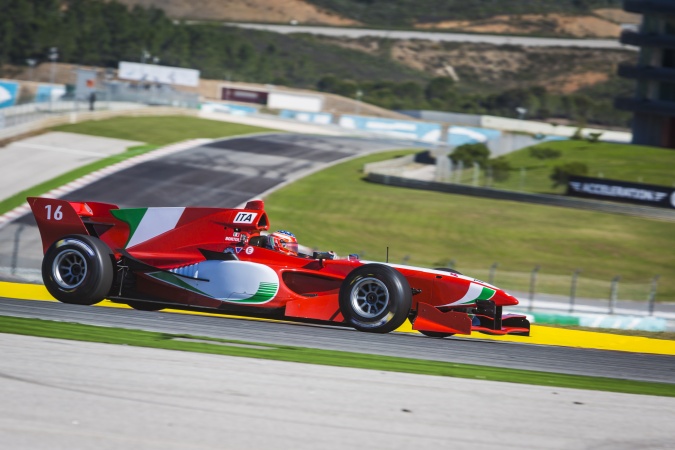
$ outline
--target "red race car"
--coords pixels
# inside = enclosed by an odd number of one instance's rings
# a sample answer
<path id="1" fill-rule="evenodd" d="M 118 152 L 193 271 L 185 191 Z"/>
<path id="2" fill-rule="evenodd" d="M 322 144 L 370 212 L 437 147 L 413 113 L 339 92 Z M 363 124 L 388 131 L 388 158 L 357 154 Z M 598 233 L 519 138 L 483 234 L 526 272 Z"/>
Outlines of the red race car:
<path id="1" fill-rule="evenodd" d="M 428 336 L 440 337 L 477 331 L 492 334 L 529 335 L 530 325 L 525 316 L 502 314 L 502 307 L 519 304 L 517 299 L 498 288 L 448 269 L 434 270 L 360 260 L 356 254 L 340 259 L 330 252 L 299 253 L 296 238 L 285 230 L 267 234 L 270 225 L 262 200 L 249 201 L 243 209 L 191 207 L 120 208 L 112 204 L 30 197 L 28 201 L 40 230 L 44 252 L 42 271 L 45 286 L 54 297 L 64 303 L 92 305 L 106 298 L 144 311 L 171 308 L 217 311 L 237 315 L 267 317 L 350 326 L 362 331 L 381 333 L 393 331 L 409 319 L 415 329 Z"/>

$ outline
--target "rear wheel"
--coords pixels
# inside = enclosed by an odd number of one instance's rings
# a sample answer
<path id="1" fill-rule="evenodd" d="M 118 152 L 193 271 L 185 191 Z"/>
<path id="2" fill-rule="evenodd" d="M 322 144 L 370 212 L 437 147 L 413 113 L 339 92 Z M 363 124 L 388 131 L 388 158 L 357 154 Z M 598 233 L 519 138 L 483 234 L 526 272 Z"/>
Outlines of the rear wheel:
<path id="1" fill-rule="evenodd" d="M 109 247 L 97 238 L 86 235 L 70 235 L 58 240 L 51 245 L 45 254 L 42 265 L 42 273 L 44 284 L 52 296 L 64 303 L 86 305 L 92 305 L 101 301 L 107 296 L 112 286 L 114 273 L 112 252 Z"/>
<path id="2" fill-rule="evenodd" d="M 387 333 L 394 330 L 403 324 L 407 318 L 412 304 L 412 292 L 408 282 L 403 275 L 391 267 L 380 264 L 367 264 L 352 271 L 344 281 L 340 290 L 339 298 L 340 310 L 346 321 L 358 330 L 377 333 Z"/>

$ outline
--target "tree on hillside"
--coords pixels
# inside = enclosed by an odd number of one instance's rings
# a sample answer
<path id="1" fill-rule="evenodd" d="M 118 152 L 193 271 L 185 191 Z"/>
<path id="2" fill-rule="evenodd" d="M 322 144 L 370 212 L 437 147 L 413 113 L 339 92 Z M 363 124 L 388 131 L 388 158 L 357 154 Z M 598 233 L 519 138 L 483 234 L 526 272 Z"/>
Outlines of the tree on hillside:
<path id="1" fill-rule="evenodd" d="M 477 163 L 481 168 L 485 168 L 489 159 L 490 151 L 484 143 L 469 143 L 457 146 L 449 156 L 455 165 L 462 161 L 463 167 L 469 167 Z"/>

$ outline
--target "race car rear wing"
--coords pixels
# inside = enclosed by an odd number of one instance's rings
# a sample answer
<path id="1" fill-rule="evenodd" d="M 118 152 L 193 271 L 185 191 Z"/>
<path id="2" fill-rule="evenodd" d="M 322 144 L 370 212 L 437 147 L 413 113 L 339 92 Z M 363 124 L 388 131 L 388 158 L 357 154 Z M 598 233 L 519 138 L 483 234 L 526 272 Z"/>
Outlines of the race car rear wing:
<path id="1" fill-rule="evenodd" d="M 58 199 L 35 197 L 29 197 L 27 200 L 35 218 L 41 235 L 44 253 L 56 241 L 66 235 L 81 234 L 99 237 L 115 251 L 126 248 L 140 250 L 153 245 L 154 239 L 161 235 L 172 234 L 175 246 L 185 239 L 190 239 L 187 231 L 203 233 L 205 224 L 211 224 L 220 230 L 225 230 L 225 241 L 237 242 L 241 239 L 238 235 L 256 233 L 269 229 L 269 222 L 262 200 L 251 200 L 241 209 L 193 207 L 160 207 L 120 209 L 117 205 L 100 202 L 74 202 Z M 207 217 L 211 220 L 200 220 Z"/>
<path id="2" fill-rule="evenodd" d="M 79 234 L 94 235 L 92 227 L 85 224 L 84 219 L 88 221 L 94 219 L 102 225 L 108 220 L 112 219 L 111 210 L 119 209 L 117 205 L 100 202 L 71 202 L 59 199 L 35 197 L 28 197 L 27 201 L 36 220 L 42 241 L 44 253 L 56 241 L 64 236 L 71 234 Z"/>

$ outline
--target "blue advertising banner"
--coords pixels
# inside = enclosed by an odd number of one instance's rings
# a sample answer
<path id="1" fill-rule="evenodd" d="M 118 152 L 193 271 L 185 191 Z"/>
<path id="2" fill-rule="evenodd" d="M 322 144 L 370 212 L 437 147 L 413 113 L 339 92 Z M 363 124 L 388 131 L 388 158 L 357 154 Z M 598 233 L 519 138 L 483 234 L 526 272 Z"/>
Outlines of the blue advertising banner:
<path id="1" fill-rule="evenodd" d="M 19 83 L 15 82 L 8 81 L 4 81 L 0 80 L 0 108 L 4 108 L 9 107 L 15 105 L 18 99 L 19 93 Z"/>
<path id="2" fill-rule="evenodd" d="M 254 114 L 258 112 L 257 108 L 248 106 L 231 104 L 221 103 L 203 103 L 201 106 L 201 110 L 207 112 L 222 112 L 234 115 L 243 116 Z"/>
<path id="3" fill-rule="evenodd" d="M 486 143 L 490 140 L 499 138 L 502 134 L 501 131 L 482 128 L 472 127 L 451 126 L 448 130 L 448 138 L 447 142 L 452 146 L 458 146 L 466 144 L 481 143 Z"/>
<path id="4" fill-rule="evenodd" d="M 344 128 L 361 130 L 381 133 L 402 138 L 427 142 L 438 142 L 441 138 L 441 125 L 434 123 L 409 121 L 388 119 L 351 115 L 343 115 L 339 121 L 339 125 Z"/>
<path id="5" fill-rule="evenodd" d="M 669 187 L 639 183 L 634 183 L 621 181 L 575 176 L 570 176 L 568 182 L 567 195 L 641 204 L 648 206 L 654 206 L 668 208 L 675 208 L 675 189 Z"/>
<path id="6" fill-rule="evenodd" d="M 287 110 L 283 110 L 279 112 L 279 116 L 283 118 L 292 119 L 304 122 L 319 124 L 328 124 L 332 123 L 333 115 L 329 113 L 317 113 L 298 111 Z"/>

